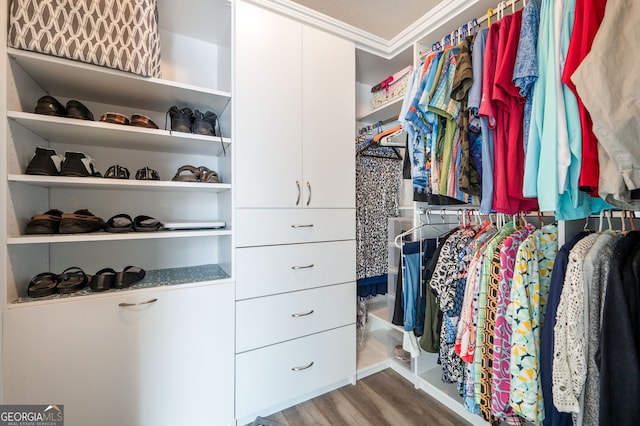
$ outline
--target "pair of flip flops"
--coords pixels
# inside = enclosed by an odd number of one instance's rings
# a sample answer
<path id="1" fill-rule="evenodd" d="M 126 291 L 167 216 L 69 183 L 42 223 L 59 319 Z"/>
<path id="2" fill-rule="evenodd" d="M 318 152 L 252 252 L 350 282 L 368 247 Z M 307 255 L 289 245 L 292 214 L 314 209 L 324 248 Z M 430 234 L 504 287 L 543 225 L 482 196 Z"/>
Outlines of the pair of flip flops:
<path id="1" fill-rule="evenodd" d="M 162 223 L 158 219 L 145 215 L 139 215 L 132 219 L 130 215 L 124 213 L 118 214 L 110 218 L 106 223 L 104 227 L 106 232 L 119 233 L 124 233 L 133 231 L 138 232 L 154 232 L 162 229 Z"/>
<path id="2" fill-rule="evenodd" d="M 28 286 L 28 296 L 34 298 L 40 298 L 50 296 L 56 294 L 70 294 L 81 290 L 87 286 L 89 278 L 80 267 L 71 267 L 66 269 L 60 274 L 55 274 L 51 272 L 40 273 L 33 277 Z"/>
<path id="3" fill-rule="evenodd" d="M 77 292 L 89 286 L 92 291 L 99 292 L 111 289 L 123 289 L 128 287 L 144 278 L 146 274 L 145 270 L 137 266 L 127 266 L 121 272 L 117 272 L 112 268 L 103 268 L 97 272 L 92 276 L 87 275 L 80 267 L 71 267 L 66 269 L 60 274 L 55 274 L 51 272 L 40 273 L 33 277 L 28 286 L 28 296 L 32 298 L 41 298 L 58 294 L 69 294 Z"/>

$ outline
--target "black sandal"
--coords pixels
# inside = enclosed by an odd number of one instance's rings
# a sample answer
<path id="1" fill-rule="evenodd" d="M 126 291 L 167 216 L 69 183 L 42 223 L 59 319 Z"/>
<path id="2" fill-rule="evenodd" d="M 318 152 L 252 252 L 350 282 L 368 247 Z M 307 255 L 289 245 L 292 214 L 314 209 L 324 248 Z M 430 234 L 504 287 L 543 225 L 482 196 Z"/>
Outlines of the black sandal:
<path id="1" fill-rule="evenodd" d="M 150 232 L 159 231 L 162 227 L 162 223 L 158 219 L 145 215 L 139 215 L 134 218 L 133 229 L 138 232 Z"/>
<path id="2" fill-rule="evenodd" d="M 137 170 L 135 178 L 138 180 L 161 180 L 157 171 L 148 167 L 145 167 L 138 170 Z"/>
<path id="3" fill-rule="evenodd" d="M 50 272 L 44 272 L 46 273 L 41 273 L 32 278 L 29 284 L 28 289 L 27 296 L 33 298 L 38 298 L 45 297 L 58 293 L 56 288 L 59 282 L 58 275 Z"/>
<path id="4" fill-rule="evenodd" d="M 99 292 L 105 291 L 111 289 L 114 283 L 116 275 L 116 271 L 112 268 L 103 268 L 97 272 L 91 278 L 90 287 L 92 291 Z"/>
<path id="5" fill-rule="evenodd" d="M 142 280 L 146 274 L 145 270 L 139 267 L 135 266 L 126 266 L 122 272 L 118 272 L 116 275 L 115 283 L 113 284 L 113 288 L 120 289 L 126 288 L 137 282 Z"/>
<path id="6" fill-rule="evenodd" d="M 104 229 L 106 232 L 117 233 L 124 233 L 129 232 L 133 230 L 133 221 L 130 215 L 122 213 L 123 214 L 118 214 L 110 218 L 105 224 Z"/>
<path id="7" fill-rule="evenodd" d="M 60 294 L 67 294 L 76 292 L 85 288 L 88 281 L 88 277 L 82 269 L 78 267 L 69 267 L 60 274 L 58 276 L 57 292 Z"/>
<path id="8" fill-rule="evenodd" d="M 110 167 L 109 167 L 104 177 L 106 178 L 123 179 L 129 179 L 130 177 L 130 173 L 128 169 L 119 165 L 114 165 Z"/>

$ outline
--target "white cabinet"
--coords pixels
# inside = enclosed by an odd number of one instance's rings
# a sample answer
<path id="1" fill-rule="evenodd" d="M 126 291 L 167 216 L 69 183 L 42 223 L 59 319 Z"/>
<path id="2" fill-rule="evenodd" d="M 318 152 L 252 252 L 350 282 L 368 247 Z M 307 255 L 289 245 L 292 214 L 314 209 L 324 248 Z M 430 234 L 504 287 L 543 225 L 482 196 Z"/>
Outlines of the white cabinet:
<path id="1" fill-rule="evenodd" d="M 235 186 L 237 207 L 267 208 L 280 207 L 353 208 L 355 189 L 354 157 L 355 117 L 355 51 L 354 44 L 253 5 L 240 1 L 236 3 L 236 87 L 234 91 L 235 116 L 237 120 L 236 134 L 238 162 Z"/>
<path id="2" fill-rule="evenodd" d="M 355 44 L 247 2 L 236 1 L 234 109 L 234 186 L 236 198 L 235 221 L 237 229 L 235 241 L 237 289 L 236 294 L 236 418 L 241 421 L 282 409 L 298 400 L 348 383 L 355 378 L 355 139 Z"/>
<path id="3" fill-rule="evenodd" d="M 207 417 L 212 424 L 230 424 L 233 420 L 234 313 L 233 254 L 233 146 L 231 136 L 231 9 L 225 0 L 179 2 L 158 0 L 163 78 L 144 78 L 133 74 L 76 61 L 6 47 L 6 36 L 0 44 L 1 81 L 0 194 L 3 212 L 0 227 L 0 289 L 3 315 L 2 336 L 3 403 L 45 403 L 54 401 L 65 405 L 69 425 L 103 424 L 142 425 L 197 424 Z M 147 215 L 162 221 L 224 221 L 225 228 L 176 231 L 26 235 L 25 229 L 30 217 L 56 208 L 67 214 L 85 208 L 106 221 L 115 214 Z M 75 265 L 90 275 L 107 266 L 121 272 L 129 264 L 146 269 L 147 278 L 133 289 L 100 293 L 84 290 L 70 296 L 55 295 L 43 300 L 26 298 L 30 279 L 43 271 L 57 274 Z M 47 147 L 62 155 L 72 151 L 81 152 L 95 160 L 95 169 L 103 175 L 115 164 L 130 171 L 130 179 L 26 175 L 26 168 L 37 147 Z M 167 111 L 173 106 L 218 114 L 222 135 L 212 136 L 173 132 Z M 64 106 L 68 100 L 78 100 L 92 112 L 96 120 L 88 121 L 33 113 L 37 102 L 44 95 L 54 96 Z M 186 182 L 171 180 L 182 165 L 204 166 L 219 173 L 222 183 Z M 113 124 L 99 120 L 105 112 L 146 115 L 160 128 L 156 129 Z M 159 181 L 135 180 L 136 171 L 146 166 L 159 172 Z M 0 11 L 0 20 L 7 29 L 9 7 L 6 1 Z M 136 303 L 158 298 L 156 302 L 133 307 L 118 307 L 119 301 Z"/>
<path id="4" fill-rule="evenodd" d="M 4 403 L 28 404 L 59 403 L 65 406 L 65 425 L 171 426 L 181 424 L 200 424 L 207 418 L 207 424 L 228 425 L 233 421 L 233 352 L 224 349 L 233 344 L 233 327 L 219 327 L 233 318 L 233 283 L 219 285 L 114 294 L 107 297 L 62 303 L 42 303 L 9 309 L 4 316 L 4 335 L 10 346 L 4 345 L 4 364 L 3 383 L 6 390 Z"/>

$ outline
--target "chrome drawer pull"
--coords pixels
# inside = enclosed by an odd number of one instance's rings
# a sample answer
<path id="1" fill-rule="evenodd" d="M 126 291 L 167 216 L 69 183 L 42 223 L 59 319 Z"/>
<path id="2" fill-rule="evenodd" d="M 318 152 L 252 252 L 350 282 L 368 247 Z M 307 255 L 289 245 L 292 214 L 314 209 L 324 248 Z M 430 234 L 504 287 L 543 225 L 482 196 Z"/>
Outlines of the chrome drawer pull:
<path id="1" fill-rule="evenodd" d="M 301 313 L 295 314 L 290 315 L 294 318 L 304 317 L 310 315 L 314 313 L 314 310 L 308 311 L 310 312 L 299 314 Z"/>
<path id="2" fill-rule="evenodd" d="M 291 269 L 293 270 L 297 270 L 313 268 L 314 266 L 314 264 L 309 264 L 311 265 L 301 266 L 292 266 Z"/>
<path id="3" fill-rule="evenodd" d="M 310 228 L 315 226 L 312 224 L 295 224 L 290 226 L 293 228 Z"/>
<path id="4" fill-rule="evenodd" d="M 136 303 L 127 303 L 123 302 L 119 304 L 119 307 L 130 307 L 144 305 L 153 303 L 158 301 L 157 297 L 149 300 L 148 301 Z"/>
<path id="5" fill-rule="evenodd" d="M 309 368 L 314 365 L 314 362 L 312 362 L 306 366 L 302 367 L 295 367 L 291 368 L 292 371 L 296 371 L 296 372 L 305 370 Z"/>

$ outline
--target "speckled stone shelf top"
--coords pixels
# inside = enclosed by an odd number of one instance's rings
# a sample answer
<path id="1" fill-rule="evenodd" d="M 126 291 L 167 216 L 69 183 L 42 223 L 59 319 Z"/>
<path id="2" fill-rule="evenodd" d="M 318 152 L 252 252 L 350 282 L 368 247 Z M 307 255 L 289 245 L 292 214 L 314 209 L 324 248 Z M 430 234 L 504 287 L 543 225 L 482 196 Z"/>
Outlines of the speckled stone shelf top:
<path id="1" fill-rule="evenodd" d="M 14 303 L 24 303 L 44 300 L 65 299 L 94 294 L 100 294 L 129 291 L 139 289 L 179 285 L 184 284 L 219 280 L 229 278 L 229 275 L 218 265 L 212 264 L 198 266 L 162 269 L 146 271 L 145 278 L 129 287 L 124 289 L 113 289 L 101 292 L 93 292 L 88 285 L 84 289 L 74 293 L 68 294 L 57 294 L 46 297 L 39 298 L 35 298 L 24 296 L 18 298 Z"/>

